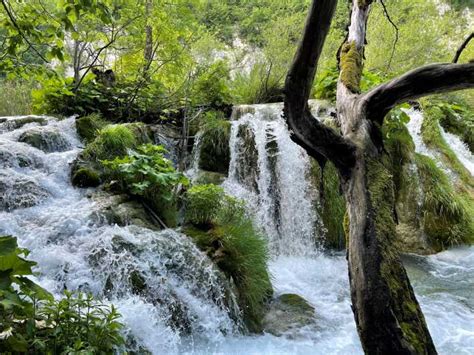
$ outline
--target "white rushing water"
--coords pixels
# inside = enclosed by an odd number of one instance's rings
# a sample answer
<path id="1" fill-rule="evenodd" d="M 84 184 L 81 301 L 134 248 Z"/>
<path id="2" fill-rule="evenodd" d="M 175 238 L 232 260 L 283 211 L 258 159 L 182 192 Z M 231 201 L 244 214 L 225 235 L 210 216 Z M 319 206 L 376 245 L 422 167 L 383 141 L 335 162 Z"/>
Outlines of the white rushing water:
<path id="1" fill-rule="evenodd" d="M 232 126 L 230 175 L 224 185 L 228 192 L 246 199 L 261 228 L 268 234 L 272 255 L 269 267 L 276 296 L 285 293 L 301 294 L 315 309 L 314 323 L 284 337 L 269 335 L 242 335 L 238 330 L 238 310 L 233 302 L 225 300 L 227 282 L 206 256 L 186 236 L 171 230 L 157 232 L 143 227 L 108 225 L 101 216 L 99 203 L 88 197 L 94 191 L 73 188 L 69 181 L 69 165 L 82 149 L 75 132 L 74 118 L 59 121 L 46 117 L 47 126 L 34 121 L 19 128 L 13 121 L 19 118 L 0 119 L 0 187 L 5 193 L 0 198 L 0 233 L 18 236 L 20 245 L 31 249 L 30 259 L 38 261 L 38 282 L 58 296 L 63 289 L 90 291 L 116 305 L 123 316 L 127 334 L 132 335 L 138 343 L 131 349 L 140 351 L 140 346 L 158 354 L 362 354 L 351 310 L 346 261 L 343 253 L 332 254 L 321 250 L 322 226 L 316 222 L 319 218 L 314 208 L 318 202 L 317 191 L 308 178 L 309 159 L 303 151 L 291 141 L 288 130 L 280 117 L 281 105 L 247 107 L 244 114 L 234 115 Z M 474 298 L 472 293 L 474 282 L 474 247 L 453 250 L 429 257 L 408 257 L 406 264 L 435 342 L 441 354 L 474 354 Z M 53 151 L 45 152 L 18 141 L 24 133 L 33 130 L 60 132 L 61 139 L 49 143 Z"/>
<path id="2" fill-rule="evenodd" d="M 42 124 L 32 122 L 16 129 L 15 121 L 21 118 L 0 119 L 0 186 L 3 194 L 0 199 L 0 235 L 13 235 L 18 237 L 19 244 L 31 250 L 30 258 L 38 262 L 39 283 L 59 297 L 63 289 L 88 291 L 100 298 L 106 297 L 117 306 L 127 327 L 126 332 L 134 337 L 138 343 L 136 350 L 142 345 L 158 354 L 165 352 L 177 352 L 180 346 L 202 339 L 208 342 L 221 341 L 225 335 L 237 332 L 237 323 L 229 316 L 238 312 L 234 303 L 226 304 L 225 297 L 227 282 L 209 259 L 192 242 L 188 237 L 171 230 L 157 232 L 138 226 L 121 226 L 104 224 L 97 204 L 87 196 L 89 191 L 72 187 L 69 180 L 69 165 L 81 150 L 81 145 L 76 135 L 74 117 L 60 121 L 53 118 L 45 118 Z M 47 153 L 19 141 L 25 132 L 56 132 L 59 136 L 46 136 L 52 151 Z M 139 293 L 133 290 L 138 287 L 142 288 Z M 190 334 L 181 338 L 180 334 Z M 62 146 L 65 140 L 67 147 Z"/>

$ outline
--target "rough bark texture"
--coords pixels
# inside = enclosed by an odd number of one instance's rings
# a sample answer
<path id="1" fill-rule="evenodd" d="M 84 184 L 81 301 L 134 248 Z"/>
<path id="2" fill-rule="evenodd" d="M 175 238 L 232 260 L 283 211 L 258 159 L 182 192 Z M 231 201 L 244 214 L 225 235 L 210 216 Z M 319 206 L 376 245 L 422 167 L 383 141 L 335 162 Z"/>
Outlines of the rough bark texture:
<path id="1" fill-rule="evenodd" d="M 341 48 L 340 59 L 340 76 L 337 88 L 337 110 L 342 136 L 314 120 L 307 107 L 307 101 L 317 67 L 317 64 L 337 0 L 313 0 L 303 37 L 286 80 L 285 91 L 285 117 L 293 133 L 293 140 L 307 150 L 310 155 L 320 154 L 334 162 L 341 175 L 348 209 L 349 225 L 348 257 L 352 304 L 358 331 L 364 351 L 369 354 L 436 354 L 425 320 L 395 246 L 395 230 L 393 180 L 388 167 L 387 157 L 379 147 L 379 131 L 386 113 L 396 104 L 433 93 L 466 88 L 474 86 L 474 63 L 464 64 L 438 64 L 422 67 L 378 87 L 366 94 L 361 95 L 359 86 L 362 73 L 367 21 L 372 0 L 354 0 L 352 5 L 351 22 L 347 39 Z"/>

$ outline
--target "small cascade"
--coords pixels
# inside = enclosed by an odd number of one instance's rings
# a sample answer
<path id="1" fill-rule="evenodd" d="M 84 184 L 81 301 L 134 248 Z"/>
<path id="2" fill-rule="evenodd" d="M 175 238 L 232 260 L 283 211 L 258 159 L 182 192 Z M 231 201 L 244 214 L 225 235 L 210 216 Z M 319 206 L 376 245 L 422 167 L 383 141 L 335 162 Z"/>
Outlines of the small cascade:
<path id="1" fill-rule="evenodd" d="M 94 194 L 93 190 L 77 189 L 70 184 L 70 164 L 83 148 L 76 134 L 74 117 L 61 120 L 49 117 L 27 116 L 0 118 L 0 235 L 12 235 L 17 237 L 20 245 L 31 250 L 30 258 L 38 262 L 38 282 L 58 297 L 64 289 L 91 292 L 97 297 L 108 300 L 118 307 L 126 327 L 130 350 L 141 351 L 144 347 L 156 354 L 175 353 L 192 346 L 195 341 L 216 342 L 239 330 L 240 316 L 232 286 L 206 255 L 199 250 L 187 236 L 172 230 L 156 231 L 135 225 L 121 226 L 107 224 L 100 201 L 89 197 Z M 32 140 L 21 139 L 27 136 L 35 136 Z"/>
<path id="2" fill-rule="evenodd" d="M 425 155 L 430 157 L 437 161 L 437 153 L 428 147 L 426 145 L 423 141 L 421 130 L 423 122 L 423 112 L 419 110 L 414 108 L 404 109 L 404 112 L 410 117 L 410 121 L 406 125 L 407 128 L 412 138 L 415 145 L 415 150 L 417 153 Z"/>
<path id="3" fill-rule="evenodd" d="M 281 116 L 282 110 L 281 104 L 249 105 L 236 107 L 232 116 L 232 123 L 230 143 L 231 158 L 228 178 L 223 184 L 228 193 L 246 201 L 258 224 L 269 239 L 269 244 L 273 255 L 315 255 L 323 233 L 316 210 L 318 201 L 317 190 L 312 186 L 309 178 L 310 168 L 310 161 L 305 151 L 292 141 L 286 124 Z"/>
<path id="4" fill-rule="evenodd" d="M 451 133 L 445 131 L 443 127 L 440 127 L 441 133 L 443 138 L 460 161 L 469 172 L 474 176 L 474 156 L 465 143 L 457 136 Z"/>

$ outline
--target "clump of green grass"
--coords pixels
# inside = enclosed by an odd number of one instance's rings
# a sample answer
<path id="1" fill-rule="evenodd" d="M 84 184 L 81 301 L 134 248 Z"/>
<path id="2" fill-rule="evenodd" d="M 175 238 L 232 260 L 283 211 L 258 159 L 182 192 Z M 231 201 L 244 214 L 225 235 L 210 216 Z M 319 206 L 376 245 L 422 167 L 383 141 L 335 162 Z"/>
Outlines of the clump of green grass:
<path id="1" fill-rule="evenodd" d="M 99 161 L 102 160 L 112 159 L 116 157 L 125 156 L 128 150 L 134 148 L 137 144 L 137 140 L 132 130 L 125 125 L 121 124 L 109 125 L 103 128 L 99 131 L 97 137 L 83 150 L 83 155 L 86 159 Z"/>
<path id="2" fill-rule="evenodd" d="M 103 128 L 107 125 L 106 121 L 102 119 L 102 118 L 99 114 L 96 113 L 85 116 L 79 117 L 76 121 L 76 129 L 80 137 L 86 141 L 84 142 L 92 142 L 97 136 L 102 128 Z"/>
<path id="3" fill-rule="evenodd" d="M 206 252 L 209 256 L 226 275 L 233 280 L 238 290 L 238 300 L 242 311 L 245 324 L 250 331 L 257 332 L 262 332 L 262 323 L 266 302 L 273 292 L 267 268 L 268 251 L 265 239 L 256 230 L 252 221 L 246 213 L 243 202 L 226 195 L 221 187 L 213 185 L 200 185 L 192 187 L 187 193 L 186 202 L 186 221 L 189 225 L 186 229 L 187 234 L 193 238 L 200 249 Z"/>
<path id="4" fill-rule="evenodd" d="M 230 160 L 230 151 L 229 144 L 231 125 L 229 121 L 225 120 L 221 113 L 216 111 L 213 111 L 206 113 L 201 122 L 200 127 L 203 133 L 202 135 L 201 148 L 199 163 L 200 168 L 205 170 L 227 174 Z"/>
<path id="5" fill-rule="evenodd" d="M 416 153 L 416 162 L 422 181 L 422 185 L 424 194 L 423 203 L 423 223 L 424 229 L 432 245 L 438 250 L 442 250 L 453 245 L 463 243 L 469 243 L 473 241 L 474 231 L 474 223 L 472 219 L 472 203 L 469 203 L 469 196 L 465 194 L 461 194 L 455 191 L 448 178 L 441 169 L 437 167 L 435 163 L 431 158 Z"/>
<path id="6" fill-rule="evenodd" d="M 32 83 L 23 81 L 16 81 L 4 80 L 0 82 L 0 97 L 2 98 L 0 102 L 0 116 L 24 115 L 28 115 L 32 113 L 32 100 L 31 91 L 33 86 Z"/>

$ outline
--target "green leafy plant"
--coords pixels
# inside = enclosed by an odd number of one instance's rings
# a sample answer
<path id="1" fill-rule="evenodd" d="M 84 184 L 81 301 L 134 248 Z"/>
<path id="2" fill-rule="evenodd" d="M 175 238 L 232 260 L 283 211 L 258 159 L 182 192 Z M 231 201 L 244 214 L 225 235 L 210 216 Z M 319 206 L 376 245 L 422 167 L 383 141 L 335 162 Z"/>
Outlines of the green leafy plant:
<path id="1" fill-rule="evenodd" d="M 258 332 L 262 330 L 261 321 L 263 317 L 266 302 L 273 292 L 267 268 L 268 252 L 266 241 L 255 228 L 251 219 L 247 214 L 243 202 L 225 194 L 223 188 L 215 185 L 210 184 L 194 186 L 188 190 L 186 197 L 186 220 L 188 224 L 186 231 L 195 241 L 200 250 L 206 251 L 210 258 L 234 281 L 239 292 L 238 297 L 239 304 L 243 313 L 245 323 L 251 331 Z"/>
<path id="2" fill-rule="evenodd" d="M 165 222 L 168 226 L 176 224 L 176 195 L 175 190 L 178 185 L 188 185 L 188 180 L 182 173 L 175 170 L 171 161 L 163 157 L 167 152 L 164 147 L 150 144 L 146 144 L 137 147 L 133 150 L 129 150 L 127 155 L 113 160 L 106 160 L 102 161 L 112 178 L 118 181 L 121 189 L 134 195 L 142 198 L 151 204 L 154 210 L 165 219 Z"/>
<path id="3" fill-rule="evenodd" d="M 27 277 L 33 275 L 32 267 L 36 265 L 34 261 L 27 260 L 28 250 L 18 247 L 16 238 L 9 236 L 1 236 L 0 244 L 0 353 L 69 353 L 73 352 L 90 353 L 111 353 L 124 342 L 120 332 L 123 326 L 119 321 L 120 315 L 114 307 L 95 301 L 92 296 L 79 293 L 65 292 L 65 297 L 59 300 L 55 300 L 52 295 Z"/>

